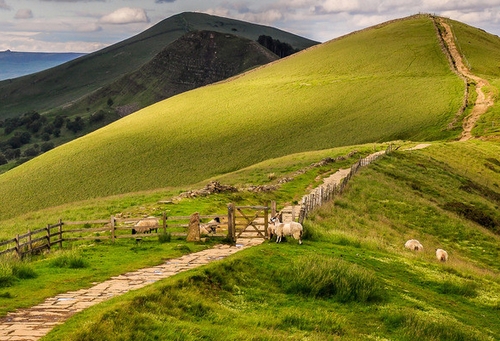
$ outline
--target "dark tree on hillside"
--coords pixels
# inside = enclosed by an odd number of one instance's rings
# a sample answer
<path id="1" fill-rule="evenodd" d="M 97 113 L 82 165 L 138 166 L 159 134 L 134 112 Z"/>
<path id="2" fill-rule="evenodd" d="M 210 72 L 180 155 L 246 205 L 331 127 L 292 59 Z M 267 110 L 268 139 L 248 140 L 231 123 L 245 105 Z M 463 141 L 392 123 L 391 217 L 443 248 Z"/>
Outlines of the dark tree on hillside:
<path id="1" fill-rule="evenodd" d="M 21 141 L 21 139 L 20 135 L 15 135 L 8 139 L 7 143 L 11 146 L 12 149 L 20 148 L 23 144 Z"/>
<path id="2" fill-rule="evenodd" d="M 0 165 L 7 164 L 8 162 L 8 161 L 4 154 L 2 153 L 0 153 Z"/>
<path id="3" fill-rule="evenodd" d="M 79 116 L 77 116 L 74 121 L 71 121 L 69 118 L 66 122 L 66 127 L 67 129 L 72 131 L 75 133 L 83 129 L 84 125 L 84 120 Z"/>
<path id="4" fill-rule="evenodd" d="M 291 45 L 287 43 L 281 42 L 278 40 L 273 39 L 271 36 L 262 35 L 258 38 L 257 42 L 271 51 L 277 55 L 281 58 L 285 57 L 294 53 L 298 52 L 298 50 L 294 49 Z"/>
<path id="5" fill-rule="evenodd" d="M 63 116 L 59 115 L 54 118 L 53 124 L 55 128 L 59 128 L 59 130 L 63 126 L 65 121 Z"/>
<path id="6" fill-rule="evenodd" d="M 21 153 L 20 149 L 6 149 L 4 152 L 5 157 L 9 160 L 12 160 L 20 157 Z"/>
<path id="7" fill-rule="evenodd" d="M 38 155 L 39 153 L 39 152 L 38 148 L 32 147 L 30 147 L 24 151 L 23 156 L 28 157 L 33 157 Z"/>
<path id="8" fill-rule="evenodd" d="M 48 152 L 46 151 L 50 150 L 54 148 L 54 143 L 50 142 L 44 142 L 46 143 L 42 143 L 40 147 L 41 152 Z"/>
<path id="9" fill-rule="evenodd" d="M 4 132 L 6 136 L 16 129 L 19 125 L 19 117 L 15 117 L 13 118 L 9 118 L 5 119 L 3 126 L 4 126 Z"/>
<path id="10" fill-rule="evenodd" d="M 16 136 L 19 136 L 22 144 L 26 144 L 30 142 L 31 140 L 31 134 L 29 132 L 25 132 L 18 134 L 20 133 L 16 132 Z"/>

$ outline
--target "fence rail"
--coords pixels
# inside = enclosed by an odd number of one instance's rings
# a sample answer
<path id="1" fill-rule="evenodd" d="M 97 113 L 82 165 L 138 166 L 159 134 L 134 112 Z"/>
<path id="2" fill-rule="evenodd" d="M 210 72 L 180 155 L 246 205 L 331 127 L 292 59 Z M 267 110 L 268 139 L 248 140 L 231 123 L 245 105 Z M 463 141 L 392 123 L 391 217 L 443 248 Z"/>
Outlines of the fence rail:
<path id="1" fill-rule="evenodd" d="M 62 243 L 68 241 L 91 240 L 111 240 L 131 238 L 138 239 L 157 236 L 168 231 L 177 236 L 187 235 L 186 229 L 189 225 L 190 216 L 168 216 L 164 213 L 158 220 L 158 224 L 149 227 L 150 231 L 142 233 L 134 233 L 135 223 L 145 218 L 117 218 L 113 216 L 109 219 L 103 219 L 83 221 L 64 221 L 60 220 L 55 224 L 49 224 L 45 227 L 34 230 L 30 230 L 23 234 L 19 234 L 8 240 L 0 241 L 0 255 L 15 253 L 20 257 L 46 250 L 50 250 L 53 246 L 57 246 L 62 249 Z M 212 219 L 221 215 L 201 215 L 200 219 Z M 101 225 L 103 226 L 89 227 L 93 225 Z M 221 223 L 222 227 L 228 223 Z M 84 226 L 80 228 L 76 228 L 76 226 Z"/>

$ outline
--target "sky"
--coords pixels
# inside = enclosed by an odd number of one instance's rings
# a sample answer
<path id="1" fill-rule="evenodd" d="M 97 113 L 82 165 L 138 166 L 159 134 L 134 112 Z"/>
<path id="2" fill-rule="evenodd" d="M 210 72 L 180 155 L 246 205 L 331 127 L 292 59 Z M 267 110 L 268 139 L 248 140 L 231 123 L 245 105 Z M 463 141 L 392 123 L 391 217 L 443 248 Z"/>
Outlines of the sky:
<path id="1" fill-rule="evenodd" d="M 274 27 L 320 42 L 324 42 L 352 32 L 390 20 L 420 13 L 430 13 L 454 19 L 479 28 L 496 35 L 500 35 L 500 0 L 301 0 L 256 0 L 250 1 L 210 0 L 0 0 L 0 51 L 6 50 L 28 52 L 93 52 L 138 34 L 162 20 L 176 14 L 189 11 L 206 13 Z"/>

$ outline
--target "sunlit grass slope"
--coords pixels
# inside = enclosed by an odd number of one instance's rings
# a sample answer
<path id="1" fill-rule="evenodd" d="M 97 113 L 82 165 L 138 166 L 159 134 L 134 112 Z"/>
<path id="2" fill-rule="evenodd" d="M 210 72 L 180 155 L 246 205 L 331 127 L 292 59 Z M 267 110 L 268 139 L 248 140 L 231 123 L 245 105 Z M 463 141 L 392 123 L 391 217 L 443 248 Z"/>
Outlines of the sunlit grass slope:
<path id="1" fill-rule="evenodd" d="M 342 195 L 309 216 L 304 223 L 306 234 L 303 246 L 293 239 L 281 244 L 267 242 L 205 267 L 164 280 L 91 308 L 77 315 L 48 335 L 46 340 L 150 340 L 165 339 L 188 340 L 255 340 L 257 334 L 259 340 L 498 340 L 500 333 L 500 265 L 498 261 L 500 250 L 500 216 L 497 210 L 500 200 L 498 173 L 500 169 L 500 146 L 490 142 L 472 142 L 434 143 L 427 149 L 412 151 L 399 150 L 362 169 L 350 182 Z M 423 252 L 413 252 L 404 248 L 405 241 L 412 238 L 420 240 L 424 246 Z M 441 264 L 434 255 L 437 247 L 447 249 L 449 261 Z M 469 206 L 469 210 L 453 212 L 454 202 Z M 479 215 L 469 213 L 476 209 L 496 223 L 490 225 L 487 219 L 478 219 Z"/>
<path id="2" fill-rule="evenodd" d="M 236 170 L 262 160 L 302 151 L 315 150 L 353 144 L 400 139 L 432 140 L 453 137 L 457 133 L 445 130 L 462 103 L 463 82 L 452 72 L 438 42 L 433 22 L 426 16 L 418 16 L 376 27 L 321 45 L 229 81 L 192 91 L 153 105 L 95 132 L 51 151 L 0 176 L 0 191 L 3 195 L 0 216 L 7 217 L 42 208 L 85 199 L 170 186 L 188 185 L 210 177 Z"/>

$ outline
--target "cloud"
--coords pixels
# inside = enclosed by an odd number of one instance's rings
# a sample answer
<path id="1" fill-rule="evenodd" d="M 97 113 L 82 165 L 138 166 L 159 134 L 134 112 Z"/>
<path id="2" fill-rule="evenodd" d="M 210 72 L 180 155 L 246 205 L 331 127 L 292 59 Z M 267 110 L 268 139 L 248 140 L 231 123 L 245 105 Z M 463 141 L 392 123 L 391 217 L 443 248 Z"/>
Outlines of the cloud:
<path id="1" fill-rule="evenodd" d="M 100 18 L 99 22 L 102 24 L 120 24 L 141 23 L 149 23 L 150 21 L 144 9 L 136 8 L 125 7 L 117 10 L 111 13 Z"/>
<path id="2" fill-rule="evenodd" d="M 5 3 L 5 0 L 0 0 L 0 9 L 7 10 L 11 10 L 11 7 Z"/>
<path id="3" fill-rule="evenodd" d="M 19 9 L 15 15 L 14 18 L 17 19 L 29 19 L 33 18 L 33 14 L 31 9 Z"/>
<path id="4" fill-rule="evenodd" d="M 83 2 L 104 2 L 107 0 L 41 0 L 39 1 L 46 2 L 66 2 L 70 3 Z"/>
<path id="5" fill-rule="evenodd" d="M 172 3 L 176 1 L 177 0 L 156 0 L 155 3 Z"/>

